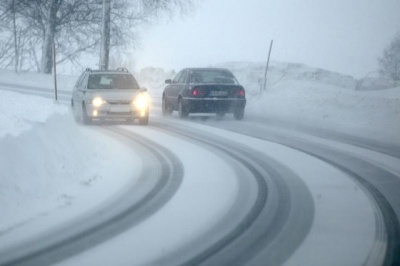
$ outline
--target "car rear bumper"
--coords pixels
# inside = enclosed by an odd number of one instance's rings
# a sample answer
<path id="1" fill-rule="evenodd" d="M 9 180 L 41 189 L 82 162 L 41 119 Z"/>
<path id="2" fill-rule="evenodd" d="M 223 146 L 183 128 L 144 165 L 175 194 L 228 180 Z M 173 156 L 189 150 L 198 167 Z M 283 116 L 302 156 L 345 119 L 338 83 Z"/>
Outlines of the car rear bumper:
<path id="1" fill-rule="evenodd" d="M 182 103 L 186 109 L 191 113 L 219 113 L 217 112 L 226 113 L 231 113 L 238 109 L 244 109 L 246 104 L 246 99 L 228 98 L 184 98 Z"/>

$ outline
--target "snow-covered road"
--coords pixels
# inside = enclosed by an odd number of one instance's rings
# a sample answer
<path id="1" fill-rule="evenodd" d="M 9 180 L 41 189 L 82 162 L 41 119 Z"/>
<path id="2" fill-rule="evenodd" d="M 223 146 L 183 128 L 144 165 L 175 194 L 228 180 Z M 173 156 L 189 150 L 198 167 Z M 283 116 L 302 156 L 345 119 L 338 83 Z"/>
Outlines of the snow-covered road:
<path id="1" fill-rule="evenodd" d="M 162 118 L 157 107 L 153 109 L 149 126 L 124 125 L 92 126 L 86 128 L 73 124 L 70 115 L 63 107 L 56 107 L 60 110 L 55 123 L 48 124 L 48 119 L 38 116 L 47 127 L 39 136 L 46 136 L 57 128 L 74 128 L 65 134 L 72 147 L 81 136 L 94 141 L 91 145 L 104 145 L 97 152 L 98 157 L 108 164 L 103 175 L 104 183 L 92 179 L 93 187 L 99 186 L 103 189 L 84 189 L 76 193 L 77 201 L 69 201 L 70 205 L 42 215 L 31 216 L 31 221 L 21 224 L 17 217 L 2 218 L 1 222 L 8 225 L 1 235 L 0 264 L 42 265 L 56 262 L 60 265 L 244 265 L 266 265 L 275 264 L 298 265 L 374 265 L 399 263 L 400 165 L 397 146 L 388 147 L 364 140 L 354 141 L 348 138 L 321 134 L 319 130 L 311 131 L 269 125 L 255 115 L 239 123 L 229 118 L 221 119 L 196 117 L 183 122 L 176 117 Z M 16 155 L 24 159 L 24 151 L 32 152 L 32 132 L 40 132 L 35 121 L 28 123 L 22 119 L 21 132 L 0 139 L 0 145 L 15 147 L 22 138 L 26 140 Z M 29 162 L 19 165 L 13 164 L 2 151 L 8 176 L 17 175 Z M 115 169 L 118 182 L 103 199 L 104 186 L 112 184 Z M 0 91 L 8 97 L 8 102 L 21 101 L 21 97 L 12 93 Z M 41 98 L 23 96 L 31 105 L 43 104 Z M 87 162 L 103 171 L 97 159 L 90 158 Z M 72 148 L 65 150 L 64 156 L 77 156 Z M 92 195 L 86 203 L 78 200 L 87 194 Z M 84 150 L 91 146 L 83 140 L 79 143 Z M 8 206 L 15 206 L 10 196 L 0 200 L 11 200 Z M 45 140 L 50 145 L 58 140 Z M 91 153 L 77 159 L 89 158 Z M 22 177 L 33 173 L 28 170 Z M 43 146 L 44 151 L 52 150 Z"/>

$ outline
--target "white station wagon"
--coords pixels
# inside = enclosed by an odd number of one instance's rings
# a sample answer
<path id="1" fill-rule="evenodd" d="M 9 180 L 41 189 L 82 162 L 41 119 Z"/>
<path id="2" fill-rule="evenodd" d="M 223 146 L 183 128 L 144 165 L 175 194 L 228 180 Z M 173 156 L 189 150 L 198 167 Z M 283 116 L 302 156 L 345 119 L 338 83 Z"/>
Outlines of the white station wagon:
<path id="1" fill-rule="evenodd" d="M 146 88 L 140 88 L 137 82 L 131 73 L 123 67 L 116 70 L 92 70 L 88 68 L 81 75 L 78 79 L 73 90 L 71 104 L 75 120 L 84 124 L 89 124 L 94 120 L 98 120 L 103 121 L 107 119 L 120 120 L 122 119 L 130 121 L 138 120 L 140 125 L 147 125 L 149 120 L 149 99 Z"/>

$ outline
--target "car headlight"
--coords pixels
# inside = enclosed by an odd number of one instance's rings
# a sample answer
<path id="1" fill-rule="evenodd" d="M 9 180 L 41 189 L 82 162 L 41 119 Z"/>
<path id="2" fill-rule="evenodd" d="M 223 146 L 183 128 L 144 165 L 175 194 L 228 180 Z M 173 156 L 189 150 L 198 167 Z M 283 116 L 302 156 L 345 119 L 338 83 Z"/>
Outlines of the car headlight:
<path id="1" fill-rule="evenodd" d="M 96 107 L 98 107 L 105 103 L 105 102 L 101 97 L 97 97 L 92 100 L 92 105 Z"/>
<path id="2" fill-rule="evenodd" d="M 136 108 L 142 110 L 146 109 L 149 105 L 149 100 L 147 96 L 142 94 L 140 94 L 134 99 L 133 103 Z"/>

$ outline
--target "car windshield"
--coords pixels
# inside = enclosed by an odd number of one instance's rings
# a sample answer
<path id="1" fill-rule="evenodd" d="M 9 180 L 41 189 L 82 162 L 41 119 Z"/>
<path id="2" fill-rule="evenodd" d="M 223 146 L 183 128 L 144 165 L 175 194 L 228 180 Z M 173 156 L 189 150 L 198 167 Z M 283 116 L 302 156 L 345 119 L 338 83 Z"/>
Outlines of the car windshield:
<path id="1" fill-rule="evenodd" d="M 214 83 L 233 84 L 238 84 L 237 80 L 236 79 L 233 75 L 233 74 L 228 71 L 224 70 L 223 70 L 204 69 L 206 70 L 193 70 L 190 72 L 190 76 L 189 83 Z"/>
<path id="2" fill-rule="evenodd" d="M 132 75 L 126 74 L 107 74 L 101 73 L 103 74 L 92 74 L 89 76 L 88 85 L 88 89 L 139 89 L 138 83 L 136 81 Z"/>

